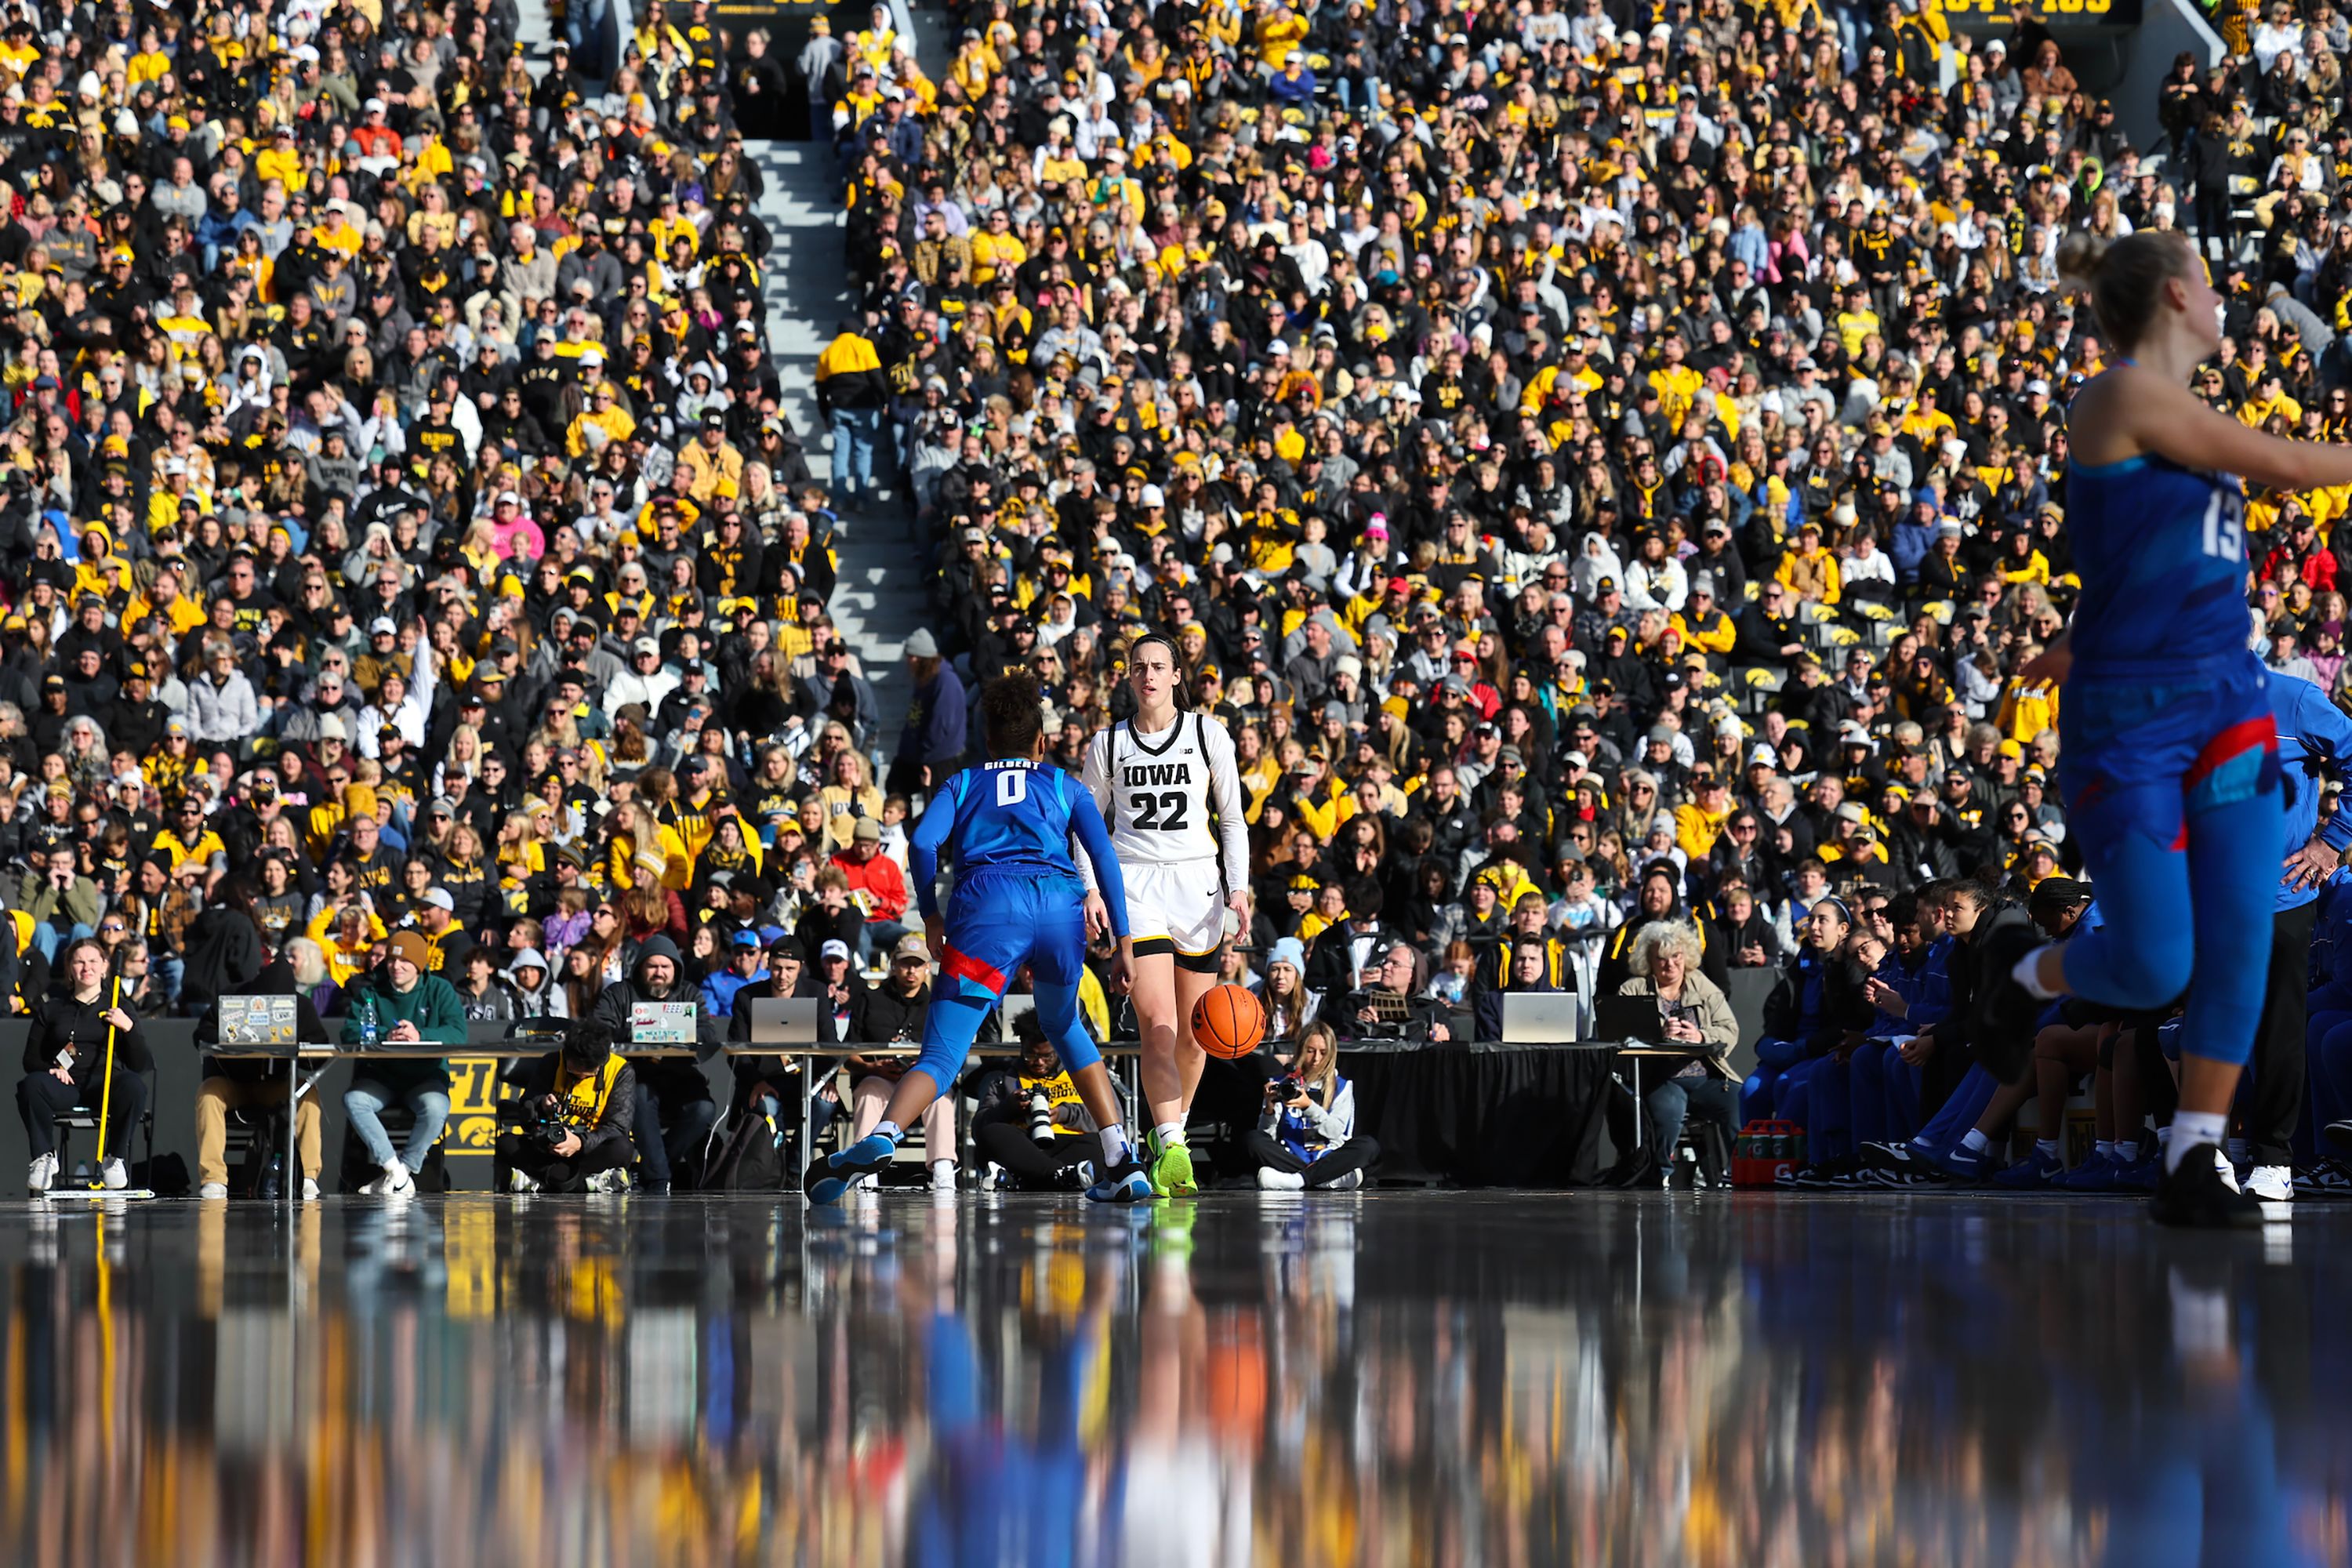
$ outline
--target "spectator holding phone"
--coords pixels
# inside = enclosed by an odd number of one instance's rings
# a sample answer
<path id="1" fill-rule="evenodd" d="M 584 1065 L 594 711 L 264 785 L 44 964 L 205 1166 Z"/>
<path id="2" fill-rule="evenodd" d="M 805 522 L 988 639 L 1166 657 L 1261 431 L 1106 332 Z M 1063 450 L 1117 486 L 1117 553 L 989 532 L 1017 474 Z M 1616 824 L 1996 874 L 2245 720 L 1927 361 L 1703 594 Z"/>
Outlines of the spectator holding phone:
<path id="1" fill-rule="evenodd" d="M 1727 996 L 1700 969 L 1701 949 L 1696 932 L 1681 922 L 1656 922 L 1643 931 L 1632 958 L 1633 974 L 1619 986 L 1620 995 L 1651 995 L 1660 1002 L 1662 1043 L 1689 1047 L 1694 1054 L 1679 1069 L 1647 1089 L 1643 1096 L 1649 1160 L 1631 1184 L 1664 1185 L 1672 1172 L 1672 1155 L 1686 1116 L 1696 1114 L 1720 1126 L 1730 1147 L 1738 1088 L 1725 1060 L 1738 1040 L 1738 1026 Z"/>
<path id="2" fill-rule="evenodd" d="M 1317 1021 L 1301 1032 L 1297 1050 L 1286 1072 L 1266 1084 L 1257 1128 L 1249 1137 L 1248 1147 L 1258 1163 L 1257 1183 L 1263 1191 L 1353 1190 L 1361 1186 L 1380 1151 L 1375 1141 L 1354 1132 L 1355 1103 L 1352 1084 L 1337 1071 L 1337 1036 L 1328 1025 Z"/>

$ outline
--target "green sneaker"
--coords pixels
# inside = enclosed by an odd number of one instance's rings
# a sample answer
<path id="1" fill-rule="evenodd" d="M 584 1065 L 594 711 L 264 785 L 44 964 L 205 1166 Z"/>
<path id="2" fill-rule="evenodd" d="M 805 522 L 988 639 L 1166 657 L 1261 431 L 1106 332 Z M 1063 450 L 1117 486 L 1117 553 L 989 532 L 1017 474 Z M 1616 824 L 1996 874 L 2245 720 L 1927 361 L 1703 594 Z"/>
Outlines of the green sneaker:
<path id="1" fill-rule="evenodd" d="M 1188 1147 L 1181 1137 L 1163 1141 L 1156 1130 L 1148 1136 L 1150 1157 L 1147 1163 L 1154 1190 L 1161 1196 L 1177 1197 L 1195 1195 L 1197 1185 Z"/>

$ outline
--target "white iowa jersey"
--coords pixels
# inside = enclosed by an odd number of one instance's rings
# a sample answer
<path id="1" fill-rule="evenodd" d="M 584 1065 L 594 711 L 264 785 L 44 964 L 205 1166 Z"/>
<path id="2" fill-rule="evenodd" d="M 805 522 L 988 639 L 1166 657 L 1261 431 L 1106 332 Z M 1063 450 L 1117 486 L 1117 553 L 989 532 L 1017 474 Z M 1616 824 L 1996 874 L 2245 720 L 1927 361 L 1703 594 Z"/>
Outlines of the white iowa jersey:
<path id="1" fill-rule="evenodd" d="M 1089 743 L 1082 775 L 1103 814 L 1121 864 L 1160 866 L 1218 859 L 1228 889 L 1248 887 L 1246 826 L 1234 744 L 1222 722 L 1183 712 L 1170 730 L 1138 733 L 1124 721 L 1097 733 Z"/>

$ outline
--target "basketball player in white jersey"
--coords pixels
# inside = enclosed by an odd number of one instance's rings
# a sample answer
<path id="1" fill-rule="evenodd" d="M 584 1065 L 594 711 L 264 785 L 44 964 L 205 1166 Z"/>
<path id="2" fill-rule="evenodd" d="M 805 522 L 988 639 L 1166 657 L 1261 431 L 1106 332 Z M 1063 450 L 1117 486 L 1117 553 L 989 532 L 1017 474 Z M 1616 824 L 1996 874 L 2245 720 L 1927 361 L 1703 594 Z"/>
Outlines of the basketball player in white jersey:
<path id="1" fill-rule="evenodd" d="M 1129 651 L 1129 679 L 1138 704 L 1136 715 L 1093 736 L 1082 774 L 1103 813 L 1125 876 L 1134 955 L 1131 996 L 1139 1031 L 1141 1084 L 1154 1126 L 1144 1156 L 1154 1187 L 1163 1195 L 1187 1195 L 1197 1190 L 1183 1127 L 1206 1060 L 1189 1031 L 1192 1008 L 1216 981 L 1218 960 L 1230 929 L 1246 932 L 1250 917 L 1244 798 L 1233 740 L 1220 721 L 1178 710 L 1180 681 L 1174 643 L 1162 634 L 1148 633 Z"/>

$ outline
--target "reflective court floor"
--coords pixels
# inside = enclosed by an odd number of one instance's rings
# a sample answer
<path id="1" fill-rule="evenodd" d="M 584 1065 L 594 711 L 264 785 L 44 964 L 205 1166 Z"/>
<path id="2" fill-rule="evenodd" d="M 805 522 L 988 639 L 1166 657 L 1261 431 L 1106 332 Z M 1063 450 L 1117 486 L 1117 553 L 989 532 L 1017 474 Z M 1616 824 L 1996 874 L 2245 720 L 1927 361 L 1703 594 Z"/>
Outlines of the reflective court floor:
<path id="1" fill-rule="evenodd" d="M 2352 1450 L 2352 1205 L 2312 1209 L 2259 1237 L 2165 1236 L 2125 1201 L 2020 1203 L 1953 1198 L 1436 1194 L 1318 1197 L 1236 1194 L 1121 1212 L 1055 1198 L 887 1196 L 835 1215 L 745 1199 L 345 1200 L 284 1208 L 179 1202 L 0 1213 L 0 1562 L 16 1565 L 830 1564 L 1782 1564 L 2294 1563 L 2346 1561 Z"/>

